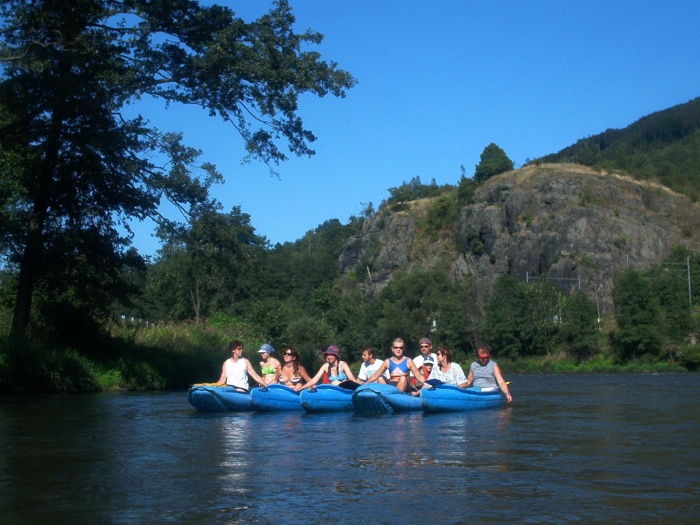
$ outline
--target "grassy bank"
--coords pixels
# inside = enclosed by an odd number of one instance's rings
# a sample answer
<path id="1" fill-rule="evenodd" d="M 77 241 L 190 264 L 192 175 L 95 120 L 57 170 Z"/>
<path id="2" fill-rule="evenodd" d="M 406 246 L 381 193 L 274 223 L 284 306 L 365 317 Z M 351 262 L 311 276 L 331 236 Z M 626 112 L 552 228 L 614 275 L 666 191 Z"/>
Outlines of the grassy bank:
<path id="1" fill-rule="evenodd" d="M 143 326 L 128 324 L 116 324 L 109 327 L 109 332 L 86 348 L 61 348 L 33 342 L 20 346 L 14 344 L 7 338 L 0 339 L 0 393 L 46 392 L 82 392 L 184 388 L 195 382 L 215 381 L 219 378 L 221 364 L 229 355 L 227 348 L 230 339 L 240 339 L 246 343 L 246 357 L 256 362 L 256 350 L 264 341 L 250 326 L 237 320 L 215 318 L 207 323 L 197 324 L 190 323 L 162 324 L 158 326 Z"/>
<path id="2" fill-rule="evenodd" d="M 251 325 L 234 318 L 215 317 L 204 324 L 183 323 L 146 326 L 127 324 L 116 324 L 110 327 L 109 332 L 89 346 L 80 348 L 59 348 L 37 343 L 30 343 L 21 347 L 14 345 L 6 338 L 0 339 L 0 393 L 73 392 L 167 389 L 185 388 L 192 383 L 215 381 L 219 378 L 221 363 L 230 356 L 227 347 L 230 340 L 239 339 L 245 342 L 245 355 L 257 370 L 259 361 L 257 350 L 265 340 Z M 697 369 L 700 362 L 700 350 L 695 346 L 682 353 L 678 359 L 659 362 L 633 361 L 622 364 L 615 362 L 610 356 L 600 355 L 580 363 L 568 359 L 563 355 L 517 359 L 496 358 L 506 376 L 511 373 L 605 373 L 679 372 Z M 303 363 L 311 373 L 321 364 L 317 349 L 299 349 Z M 351 363 L 352 370 L 358 372 L 360 363 Z M 462 359 L 460 364 L 466 369 L 470 363 Z"/>

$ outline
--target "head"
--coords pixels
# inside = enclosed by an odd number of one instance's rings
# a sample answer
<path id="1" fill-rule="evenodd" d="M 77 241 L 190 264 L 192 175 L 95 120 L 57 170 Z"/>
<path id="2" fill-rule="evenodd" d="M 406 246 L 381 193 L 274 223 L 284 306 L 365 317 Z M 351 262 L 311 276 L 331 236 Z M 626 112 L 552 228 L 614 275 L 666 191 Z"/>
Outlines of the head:
<path id="1" fill-rule="evenodd" d="M 289 348 L 286 348 L 283 354 L 285 363 L 286 362 L 297 361 L 299 360 L 299 354 L 297 350 L 291 347 L 287 347 Z"/>
<path id="2" fill-rule="evenodd" d="M 241 357 L 243 354 L 244 346 L 242 342 L 238 340 L 234 340 L 229 343 L 229 350 L 231 353 L 232 357 L 237 358 Z"/>
<path id="3" fill-rule="evenodd" d="M 293 364 L 294 369 L 295 373 L 299 368 L 299 354 L 297 350 L 291 347 L 287 347 L 284 351 L 283 356 L 284 364 Z"/>
<path id="4" fill-rule="evenodd" d="M 363 361 L 366 362 L 373 360 L 375 357 L 375 352 L 374 348 L 370 347 L 366 347 L 368 348 L 363 349 L 361 356 Z"/>
<path id="5" fill-rule="evenodd" d="M 434 369 L 435 363 L 432 357 L 433 356 L 428 356 L 424 359 L 423 363 L 423 367 L 427 370 L 425 371 L 430 372 Z"/>
<path id="6" fill-rule="evenodd" d="M 481 365 L 485 365 L 489 362 L 490 358 L 490 350 L 488 346 L 480 346 L 477 351 L 477 355 L 478 361 Z"/>
<path id="7" fill-rule="evenodd" d="M 270 344 L 264 343 L 260 348 L 258 352 L 264 360 L 268 359 L 275 351 L 275 350 Z"/>
<path id="8" fill-rule="evenodd" d="M 422 338 L 419 343 L 420 350 L 421 354 L 425 356 L 430 354 L 432 351 L 432 343 L 430 339 L 428 338 Z"/>
<path id="9" fill-rule="evenodd" d="M 397 357 L 401 357 L 405 350 L 405 344 L 404 340 L 400 338 L 397 338 L 392 341 L 391 347 L 393 355 Z"/>
<path id="10" fill-rule="evenodd" d="M 437 354 L 438 356 L 438 360 L 442 360 L 443 363 L 451 363 L 453 359 L 453 354 L 452 350 L 447 347 L 440 347 L 438 350 Z"/>
<path id="11" fill-rule="evenodd" d="M 330 345 L 324 350 L 323 355 L 326 359 L 326 361 L 332 364 L 340 362 L 340 352 L 338 347 L 334 345 Z"/>

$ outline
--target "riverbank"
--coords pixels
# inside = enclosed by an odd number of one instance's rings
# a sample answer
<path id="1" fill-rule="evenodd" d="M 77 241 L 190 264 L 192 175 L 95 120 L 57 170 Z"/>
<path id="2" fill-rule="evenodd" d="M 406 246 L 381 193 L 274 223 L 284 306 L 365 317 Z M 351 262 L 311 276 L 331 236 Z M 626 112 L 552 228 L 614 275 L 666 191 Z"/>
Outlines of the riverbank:
<path id="1" fill-rule="evenodd" d="M 169 324 L 146 328 L 115 324 L 104 337 L 78 347 L 68 348 L 51 347 L 35 342 L 18 345 L 5 338 L 0 338 L 0 393 L 34 393 L 131 391 L 182 389 L 194 383 L 215 381 L 219 378 L 221 363 L 230 356 L 226 350 L 229 340 L 238 339 L 245 342 L 245 355 L 258 370 L 259 356 L 257 350 L 266 340 L 255 328 L 244 322 L 219 322 L 214 320 L 204 324 L 185 323 Z M 581 362 L 572 361 L 564 354 L 516 359 L 496 358 L 505 376 L 517 373 L 655 373 L 695 371 L 700 360 L 700 350 L 696 346 L 673 359 L 668 356 L 660 361 L 635 360 L 619 363 L 603 353 Z M 322 362 L 317 349 L 299 348 L 302 361 L 307 370 L 316 370 Z M 360 362 L 350 362 L 350 366 L 355 372 L 359 372 Z M 461 358 L 460 363 L 466 369 L 471 362 Z"/>

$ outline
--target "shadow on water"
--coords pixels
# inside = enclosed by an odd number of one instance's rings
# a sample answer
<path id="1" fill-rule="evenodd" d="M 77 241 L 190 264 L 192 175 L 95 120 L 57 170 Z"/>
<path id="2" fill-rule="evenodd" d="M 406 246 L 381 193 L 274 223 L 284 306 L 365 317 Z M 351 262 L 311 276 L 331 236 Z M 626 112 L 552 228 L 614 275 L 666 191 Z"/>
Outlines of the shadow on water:
<path id="1" fill-rule="evenodd" d="M 700 521 L 699 439 L 700 405 L 693 395 L 700 385 L 698 374 L 676 375 L 514 375 L 509 377 L 516 403 L 502 409 L 456 414 L 411 413 L 368 417 L 351 414 L 257 413 L 200 414 L 189 406 L 184 392 L 0 398 L 0 515 L 3 523 L 104 524 L 176 523 L 199 524 L 276 524 L 288 521 L 334 523 L 441 523 L 696 523 Z"/>

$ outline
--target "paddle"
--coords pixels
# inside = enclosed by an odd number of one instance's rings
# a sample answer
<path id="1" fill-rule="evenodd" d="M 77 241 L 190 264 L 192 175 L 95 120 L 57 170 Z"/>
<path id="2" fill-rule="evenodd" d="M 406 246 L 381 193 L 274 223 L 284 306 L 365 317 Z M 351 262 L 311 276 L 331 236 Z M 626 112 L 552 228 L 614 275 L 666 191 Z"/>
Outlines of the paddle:
<path id="1" fill-rule="evenodd" d="M 346 380 L 336 385 L 339 387 L 345 389 L 351 390 L 355 390 L 360 386 L 362 386 L 360 384 L 354 381 L 350 380 Z"/>

